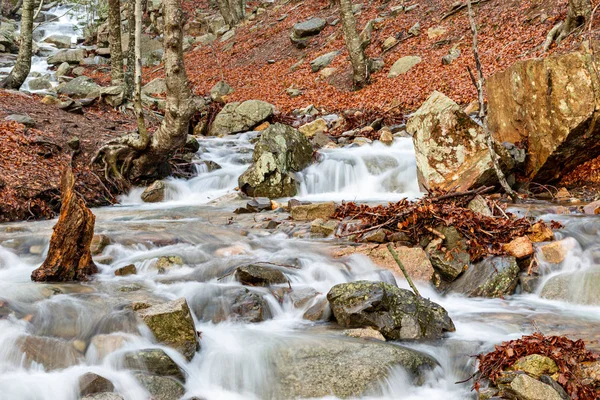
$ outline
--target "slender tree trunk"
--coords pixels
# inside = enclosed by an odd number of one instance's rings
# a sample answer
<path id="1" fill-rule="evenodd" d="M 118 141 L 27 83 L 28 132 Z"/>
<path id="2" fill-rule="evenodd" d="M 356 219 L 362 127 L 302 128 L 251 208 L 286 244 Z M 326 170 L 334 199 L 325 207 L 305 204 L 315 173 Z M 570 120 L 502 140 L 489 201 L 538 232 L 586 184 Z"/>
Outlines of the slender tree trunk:
<path id="1" fill-rule="evenodd" d="M 25 81 L 31 69 L 32 47 L 33 18 L 34 6 L 34 0 L 24 0 L 23 5 L 21 23 L 20 46 L 18 56 L 14 67 L 8 76 L 0 83 L 0 87 L 10 89 L 18 90 Z"/>
<path id="2" fill-rule="evenodd" d="M 491 161 L 500 185 L 509 196 L 516 202 L 519 200 L 517 196 L 508 183 L 498 161 L 499 157 L 495 151 L 493 138 L 487 123 L 487 116 L 484 99 L 484 90 L 483 92 L 484 79 L 481 62 L 478 50 L 478 37 L 477 28 L 472 8 L 471 0 L 467 0 L 468 15 L 473 37 L 472 38 L 473 50 L 478 76 L 476 83 L 479 103 L 479 117 L 481 120 L 486 140 L 486 144 L 489 150 Z"/>
<path id="3" fill-rule="evenodd" d="M 356 28 L 356 21 L 352 9 L 352 0 L 339 0 L 341 22 L 345 41 L 352 65 L 353 71 L 353 85 L 356 90 L 360 89 L 368 83 L 369 77 L 368 63 Z"/>
<path id="4" fill-rule="evenodd" d="M 126 99 L 131 99 L 133 94 L 134 82 L 135 56 L 135 33 L 136 29 L 135 18 L 135 0 L 127 0 L 128 41 L 127 52 L 127 67 L 125 75 L 126 90 L 125 95 Z"/>
<path id="5" fill-rule="evenodd" d="M 141 40 L 143 11 L 142 8 L 142 0 L 136 0 L 135 9 L 135 35 L 134 39 L 135 59 L 135 76 L 134 80 L 135 84 L 134 103 L 134 108 L 138 124 L 138 131 L 141 143 L 140 144 L 141 149 L 145 149 L 148 145 L 149 139 L 144 119 L 141 96 L 142 76 Z"/>
<path id="6" fill-rule="evenodd" d="M 120 0 L 108 0 L 108 17 L 111 63 L 111 80 L 113 85 L 119 85 L 123 83 L 123 57 L 121 37 L 121 23 Z"/>

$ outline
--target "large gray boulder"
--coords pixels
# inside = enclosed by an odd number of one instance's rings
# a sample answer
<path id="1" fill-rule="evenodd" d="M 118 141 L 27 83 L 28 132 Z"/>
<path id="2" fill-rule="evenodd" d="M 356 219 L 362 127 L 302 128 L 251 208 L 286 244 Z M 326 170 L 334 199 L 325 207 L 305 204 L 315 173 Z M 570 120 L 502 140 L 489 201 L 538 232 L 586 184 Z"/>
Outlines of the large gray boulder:
<path id="1" fill-rule="evenodd" d="M 337 51 L 333 51 L 328 53 L 327 53 L 316 58 L 311 61 L 310 64 L 312 72 L 317 72 L 331 64 L 335 58 L 336 57 L 338 56 L 339 52 Z"/>
<path id="2" fill-rule="evenodd" d="M 277 123 L 264 130 L 259 141 L 256 145 L 253 156 L 253 164 L 239 178 L 238 183 L 241 190 L 250 196 L 271 198 L 290 197 L 296 194 L 296 181 L 293 174 L 307 167 L 311 162 L 313 150 L 309 140 L 302 134 L 292 127 Z"/>
<path id="3" fill-rule="evenodd" d="M 237 102 L 227 103 L 217 115 L 210 129 L 210 135 L 215 136 L 220 136 L 247 131 L 264 121 L 273 115 L 276 107 L 266 102 L 258 100 L 248 100 L 241 103 Z"/>
<path id="4" fill-rule="evenodd" d="M 422 61 L 421 57 L 415 56 L 406 56 L 402 57 L 395 62 L 390 69 L 388 76 L 390 78 L 405 74 L 407 72 Z"/>
<path id="5" fill-rule="evenodd" d="M 101 92 L 102 88 L 94 82 L 91 78 L 84 76 L 80 76 L 75 78 L 68 82 L 59 85 L 57 89 L 57 93 L 60 94 L 65 95 L 73 99 L 94 98 L 100 97 Z"/>
<path id="6" fill-rule="evenodd" d="M 486 185 L 493 185 L 497 183 L 497 179 L 487 145 L 485 135 L 482 128 L 466 114 L 462 110 L 456 103 L 442 93 L 435 91 L 427 100 L 413 115 L 407 123 L 407 130 L 412 136 L 416 154 L 417 172 L 419 184 L 422 189 L 431 190 L 435 189 L 464 191 Z"/>
<path id="7" fill-rule="evenodd" d="M 77 49 L 63 49 L 52 55 L 47 58 L 48 64 L 59 65 L 65 62 L 72 64 L 79 64 L 85 59 L 86 53 L 84 49 L 81 48 Z"/>
<path id="8" fill-rule="evenodd" d="M 43 42 L 47 43 L 52 44 L 58 48 L 61 49 L 67 49 L 71 47 L 71 38 L 70 36 L 55 34 L 44 39 Z"/>
<path id="9" fill-rule="evenodd" d="M 12 53 L 17 53 L 19 49 L 17 42 L 14 35 L 16 29 L 16 25 L 10 24 L 3 21 L 0 27 L 0 46 L 4 48 L 4 51 Z"/>
<path id="10" fill-rule="evenodd" d="M 600 270 L 585 270 L 576 272 L 557 275 L 549 279 L 544 285 L 541 292 L 541 297 L 547 299 L 565 301 L 577 304 L 592 305 L 596 306 L 600 304 Z"/>
<path id="11" fill-rule="evenodd" d="M 312 38 L 320 33 L 324 29 L 327 24 L 325 20 L 321 18 L 315 17 L 303 22 L 298 23 L 294 25 L 290 34 L 290 40 L 297 48 L 301 49 L 306 47 Z"/>
<path id="12" fill-rule="evenodd" d="M 334 286 L 326 295 L 333 313 L 339 325 L 350 328 L 372 327 L 382 333 L 386 338 L 394 340 L 413 339 L 436 339 L 442 337 L 445 332 L 453 332 L 455 328 L 445 309 L 429 300 L 416 296 L 413 292 L 382 282 L 357 281 Z"/>
<path id="13" fill-rule="evenodd" d="M 316 340 L 301 339 L 286 343 L 280 347 L 275 362 L 276 385 L 273 399 L 320 398 L 334 395 L 338 398 L 361 397 L 369 393 L 377 392 L 379 386 L 389 376 L 391 368 L 402 367 L 417 385 L 422 380 L 424 373 L 434 368 L 437 364 L 435 360 L 420 352 L 395 345 L 372 341 L 340 338 L 320 338 Z"/>
<path id="14" fill-rule="evenodd" d="M 460 293 L 470 297 L 482 297 L 495 298 L 507 296 L 513 294 L 518 283 L 518 275 L 520 270 L 514 257 L 489 257 L 478 263 L 471 266 L 455 281 L 449 286 L 448 290 L 452 292 Z"/>

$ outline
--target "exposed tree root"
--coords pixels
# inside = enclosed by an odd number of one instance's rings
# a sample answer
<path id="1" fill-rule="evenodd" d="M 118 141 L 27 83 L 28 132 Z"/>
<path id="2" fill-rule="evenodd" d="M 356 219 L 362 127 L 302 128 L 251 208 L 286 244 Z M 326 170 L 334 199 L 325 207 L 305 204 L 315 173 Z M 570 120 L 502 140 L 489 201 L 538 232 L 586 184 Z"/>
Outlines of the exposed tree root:
<path id="1" fill-rule="evenodd" d="M 543 49 L 544 52 L 547 52 L 553 43 L 559 44 L 577 29 L 585 25 L 585 23 L 589 20 L 591 12 L 591 0 L 569 0 L 567 16 L 566 20 L 558 23 L 547 34 Z"/>

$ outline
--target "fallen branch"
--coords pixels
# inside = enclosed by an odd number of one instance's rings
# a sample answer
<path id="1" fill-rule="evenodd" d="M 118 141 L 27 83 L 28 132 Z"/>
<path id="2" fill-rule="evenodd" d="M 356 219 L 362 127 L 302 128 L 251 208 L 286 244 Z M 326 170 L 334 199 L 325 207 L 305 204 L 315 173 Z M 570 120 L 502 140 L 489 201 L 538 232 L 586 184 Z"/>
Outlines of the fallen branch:
<path id="1" fill-rule="evenodd" d="M 466 2 L 464 3 L 459 5 L 455 5 L 448 13 L 441 17 L 441 21 L 442 21 L 468 7 Z M 480 4 L 491 0 L 476 0 L 471 2 L 471 4 Z"/>
<path id="2" fill-rule="evenodd" d="M 404 266 L 400 260 L 396 251 L 392 248 L 391 244 L 388 244 L 387 247 L 388 250 L 403 273 L 406 279 L 416 296 L 421 297 L 421 296 L 418 290 L 414 284 L 411 278 L 407 272 Z"/>

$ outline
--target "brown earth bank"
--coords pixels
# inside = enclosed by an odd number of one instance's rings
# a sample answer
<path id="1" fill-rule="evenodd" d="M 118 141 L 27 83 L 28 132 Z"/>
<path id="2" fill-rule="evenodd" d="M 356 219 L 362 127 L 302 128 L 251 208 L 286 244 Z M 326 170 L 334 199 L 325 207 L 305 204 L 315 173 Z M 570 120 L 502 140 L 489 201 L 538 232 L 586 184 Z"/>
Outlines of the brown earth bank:
<path id="1" fill-rule="evenodd" d="M 53 218 L 60 209 L 60 176 L 67 165 L 72 164 L 76 179 L 76 189 L 81 195 L 89 207 L 103 206 L 114 203 L 115 199 L 90 166 L 90 161 L 102 143 L 109 139 L 123 134 L 130 120 L 127 116 L 108 109 L 88 108 L 80 115 L 66 112 L 53 105 L 44 105 L 38 98 L 12 91 L 0 91 L 0 222 L 46 218 Z M 34 127 L 27 127 L 20 123 L 12 121 L 6 121 L 5 118 L 14 114 L 27 115 L 35 122 Z M 76 147 L 76 137 L 79 143 L 78 152 Z"/>

